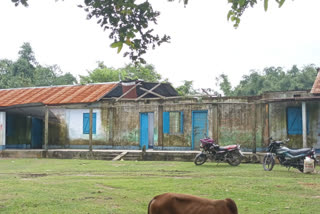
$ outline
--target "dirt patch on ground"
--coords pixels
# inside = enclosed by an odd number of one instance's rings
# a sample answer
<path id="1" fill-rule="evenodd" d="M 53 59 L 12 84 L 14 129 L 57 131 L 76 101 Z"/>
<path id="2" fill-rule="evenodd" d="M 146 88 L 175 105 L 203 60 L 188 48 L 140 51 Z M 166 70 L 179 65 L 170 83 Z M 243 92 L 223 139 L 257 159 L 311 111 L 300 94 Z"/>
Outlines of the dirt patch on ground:
<path id="1" fill-rule="evenodd" d="M 172 170 L 159 170 L 159 172 L 170 173 L 180 174 L 184 174 L 191 173 L 191 171 L 186 171 Z"/>
<path id="2" fill-rule="evenodd" d="M 29 174 L 20 174 L 19 176 L 22 178 L 32 178 L 45 177 L 49 175 L 45 173 L 31 173 Z"/>
<path id="3" fill-rule="evenodd" d="M 125 164 L 117 163 L 112 163 L 111 166 L 117 167 L 121 166 L 125 166 Z"/>
<path id="4" fill-rule="evenodd" d="M 309 183 L 299 182 L 300 185 L 306 188 L 308 188 L 316 190 L 320 190 L 320 184 L 318 183 Z"/>
<path id="5" fill-rule="evenodd" d="M 84 173 L 82 174 L 70 174 L 67 176 L 77 176 L 92 177 L 100 177 L 105 176 L 107 175 L 101 174 L 94 174 L 88 173 Z"/>
<path id="6" fill-rule="evenodd" d="M 109 186 L 102 184 L 99 184 L 95 185 L 102 189 L 111 190 L 115 189 L 117 188 Z"/>
<path id="7" fill-rule="evenodd" d="M 320 184 L 316 183 L 307 183 L 299 182 L 300 185 L 313 188 L 318 187 L 320 187 Z"/>

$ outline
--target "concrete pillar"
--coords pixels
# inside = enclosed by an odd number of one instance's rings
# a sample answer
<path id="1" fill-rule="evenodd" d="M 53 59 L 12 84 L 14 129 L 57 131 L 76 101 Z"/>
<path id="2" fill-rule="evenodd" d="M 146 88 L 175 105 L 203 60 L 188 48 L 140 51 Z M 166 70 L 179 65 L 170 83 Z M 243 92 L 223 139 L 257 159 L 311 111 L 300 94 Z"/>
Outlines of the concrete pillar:
<path id="1" fill-rule="evenodd" d="M 93 122 L 92 124 L 93 118 L 92 120 L 93 114 L 93 110 L 94 109 L 90 108 L 89 115 L 89 151 L 92 152 L 92 130 L 93 124 L 92 126 Z"/>
<path id="2" fill-rule="evenodd" d="M 6 112 L 0 112 L 0 151 L 5 149 L 6 141 Z"/>
<path id="3" fill-rule="evenodd" d="M 48 130 L 49 114 L 49 110 L 47 106 L 45 109 L 45 120 L 44 135 L 44 147 L 45 151 L 48 151 Z"/>
<path id="4" fill-rule="evenodd" d="M 302 102 L 302 124 L 303 140 L 303 148 L 306 148 L 307 146 L 307 119 L 306 106 L 306 102 Z"/>

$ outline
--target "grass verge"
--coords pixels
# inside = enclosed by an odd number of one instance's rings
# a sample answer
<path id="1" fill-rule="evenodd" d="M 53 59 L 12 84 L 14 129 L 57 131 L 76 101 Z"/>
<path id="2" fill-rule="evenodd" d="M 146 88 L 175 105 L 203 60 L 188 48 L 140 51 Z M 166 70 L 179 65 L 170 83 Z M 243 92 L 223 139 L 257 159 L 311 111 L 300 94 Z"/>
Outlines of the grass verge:
<path id="1" fill-rule="evenodd" d="M 172 192 L 185 193 L 213 199 L 232 198 L 236 203 L 240 213 L 319 213 L 320 195 L 320 173 L 304 174 L 294 169 L 288 170 L 278 165 L 270 172 L 265 172 L 260 164 L 242 164 L 237 167 L 232 167 L 226 164 L 206 163 L 201 166 L 196 166 L 191 162 L 148 162 L 126 161 L 72 160 L 48 159 L 0 159 L 0 213 L 88 213 L 139 214 L 147 213 L 147 206 L 153 196 L 166 192 Z"/>

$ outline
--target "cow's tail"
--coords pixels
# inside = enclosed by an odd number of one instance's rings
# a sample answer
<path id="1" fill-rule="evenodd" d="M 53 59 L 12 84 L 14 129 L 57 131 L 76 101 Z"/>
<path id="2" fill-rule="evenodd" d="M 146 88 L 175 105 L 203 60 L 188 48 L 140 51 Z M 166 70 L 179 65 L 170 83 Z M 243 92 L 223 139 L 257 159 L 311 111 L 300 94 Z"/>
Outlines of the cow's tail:
<path id="1" fill-rule="evenodd" d="M 148 214 L 151 214 L 150 211 L 151 204 L 154 200 L 154 198 L 149 202 L 148 207 Z"/>
<path id="2" fill-rule="evenodd" d="M 227 201 L 227 205 L 229 209 L 230 209 L 233 214 L 238 214 L 238 210 L 236 204 L 232 199 L 228 198 L 224 199 Z"/>

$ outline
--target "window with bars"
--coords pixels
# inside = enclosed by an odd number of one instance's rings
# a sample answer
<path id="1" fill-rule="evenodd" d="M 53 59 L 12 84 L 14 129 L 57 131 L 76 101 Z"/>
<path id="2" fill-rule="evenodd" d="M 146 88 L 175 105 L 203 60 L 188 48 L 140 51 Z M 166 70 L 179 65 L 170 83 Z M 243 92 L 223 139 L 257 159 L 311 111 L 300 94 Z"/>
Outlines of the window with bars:
<path id="1" fill-rule="evenodd" d="M 175 111 L 171 112 L 163 112 L 163 133 L 166 134 L 182 134 L 183 132 L 183 112 Z"/>

